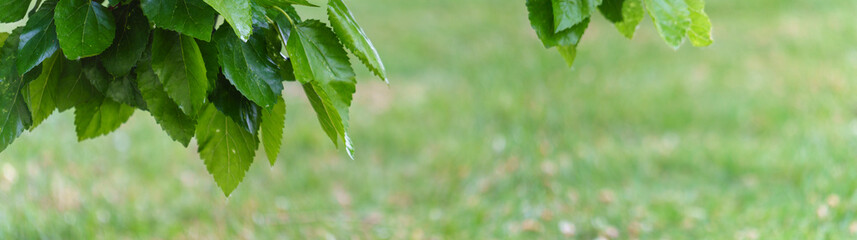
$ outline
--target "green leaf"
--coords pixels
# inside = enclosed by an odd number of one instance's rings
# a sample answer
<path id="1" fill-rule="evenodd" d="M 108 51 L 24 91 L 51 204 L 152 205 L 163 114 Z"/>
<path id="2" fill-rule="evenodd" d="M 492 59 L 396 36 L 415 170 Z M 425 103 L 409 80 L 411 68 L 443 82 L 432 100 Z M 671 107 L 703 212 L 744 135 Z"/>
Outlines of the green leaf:
<path id="1" fill-rule="evenodd" d="M 626 0 L 603 0 L 603 2 L 598 8 L 602 15 L 611 22 L 616 23 L 623 21 L 623 17 L 622 13 L 623 5 Z"/>
<path id="2" fill-rule="evenodd" d="M 141 8 L 151 23 L 158 27 L 171 30 L 196 38 L 206 41 L 210 41 L 216 20 L 216 12 L 207 4 L 201 0 L 141 0 Z"/>
<path id="3" fill-rule="evenodd" d="M 5 44 L 6 39 L 9 37 L 9 33 L 0 32 L 0 47 L 3 47 Z"/>
<path id="4" fill-rule="evenodd" d="M 256 136 L 245 130 L 238 124 L 215 108 L 212 104 L 208 104 L 201 112 L 199 120 L 199 124 L 196 130 L 196 134 L 199 145 L 198 151 L 206 166 L 209 173 L 213 175 L 215 181 L 227 197 L 228 197 L 243 179 L 247 170 L 253 162 L 256 150 L 259 144 Z"/>
<path id="5" fill-rule="evenodd" d="M 574 60 L 575 62 L 577 52 L 576 47 L 575 45 L 571 45 L 567 46 L 557 46 L 557 48 L 558 52 L 562 55 L 569 67 L 573 66 Z"/>
<path id="6" fill-rule="evenodd" d="M 262 108 L 244 96 L 228 81 L 224 75 L 220 74 L 217 84 L 209 98 L 211 102 L 216 108 L 229 117 L 236 123 L 249 132 L 256 134 L 259 128 L 261 120 L 261 116 L 260 112 Z"/>
<path id="7" fill-rule="evenodd" d="M 83 70 L 90 83 L 104 95 L 117 102 L 136 107 L 142 110 L 147 110 L 147 107 L 138 88 L 134 79 L 137 75 L 134 73 L 118 77 L 111 76 L 98 62 L 97 59 L 86 59 L 81 62 L 83 62 Z"/>
<path id="8" fill-rule="evenodd" d="M 109 73 L 115 76 L 123 76 L 128 74 L 140 58 L 149 41 L 150 27 L 140 8 L 135 5 L 124 5 L 113 12 L 117 27 L 116 36 L 112 46 L 105 51 L 101 56 L 102 64 Z"/>
<path id="9" fill-rule="evenodd" d="M 218 75 L 221 73 L 220 66 L 218 60 L 217 50 L 215 44 L 212 42 L 206 42 L 201 40 L 197 40 L 198 46 L 203 57 L 206 69 L 206 75 L 208 80 L 209 86 L 207 93 L 210 93 L 214 88 L 218 79 Z"/>
<path id="10" fill-rule="evenodd" d="M 349 61 L 347 54 L 333 32 L 322 23 L 316 20 L 309 20 L 300 23 L 293 27 L 286 46 L 294 69 L 297 80 L 303 83 L 315 81 L 322 83 L 328 83 L 336 81 L 349 81 L 354 79 L 355 75 Z"/>
<path id="11" fill-rule="evenodd" d="M 627 39 L 632 39 L 638 27 L 644 16 L 645 12 L 643 5 L 642 0 L 625 0 L 622 6 L 622 15 L 623 21 L 615 23 L 615 26 L 619 32 L 623 34 Z"/>
<path id="12" fill-rule="evenodd" d="M 135 110 L 134 108 L 114 101 L 107 97 L 99 96 L 96 100 L 87 102 L 76 107 L 75 110 L 75 123 L 78 140 L 81 141 L 98 137 L 112 132 L 116 130 L 132 116 Z"/>
<path id="13" fill-rule="evenodd" d="M 224 17 L 227 22 L 234 28 L 235 32 L 241 39 L 245 41 L 249 38 L 253 31 L 252 23 L 252 18 L 250 2 L 247 0 L 203 0 L 207 3 Z"/>
<path id="14" fill-rule="evenodd" d="M 318 7 L 318 5 L 313 4 L 309 2 L 306 0 L 258 0 L 256 1 L 266 7 L 277 7 L 281 8 L 290 7 L 291 4 L 308 6 L 313 7 Z"/>
<path id="15" fill-rule="evenodd" d="M 0 8 L 3 12 L 3 14 L 0 14 L 0 23 L 9 23 L 16 22 L 24 18 L 27 13 L 29 7 L 30 1 L 20 0 L 0 0 Z"/>
<path id="16" fill-rule="evenodd" d="M 275 164 L 280 151 L 285 123 L 286 107 L 285 101 L 281 98 L 280 98 L 272 109 L 268 110 L 269 109 L 262 110 L 261 127 L 261 141 L 263 145 L 271 166 Z"/>
<path id="17" fill-rule="evenodd" d="M 41 63 L 46 59 L 52 56 L 56 52 L 59 47 L 57 36 L 56 28 L 54 24 L 54 11 L 57 1 L 51 0 L 43 3 L 41 9 L 37 11 L 28 19 L 20 38 L 21 40 L 18 51 L 19 55 L 18 57 L 17 70 L 20 74 L 28 72 L 33 68 Z"/>
<path id="18" fill-rule="evenodd" d="M 196 125 L 196 121 L 183 113 L 177 104 L 170 99 L 151 67 L 150 57 L 144 57 L 137 66 L 137 83 L 148 107 L 150 113 L 163 130 L 174 140 L 182 144 L 187 147 L 194 135 Z"/>
<path id="19" fill-rule="evenodd" d="M 27 91 L 29 92 L 27 101 L 32 114 L 33 128 L 37 127 L 40 123 L 52 114 L 56 108 L 56 104 L 54 94 L 58 85 L 59 81 L 62 76 L 62 58 L 58 53 L 43 62 L 41 69 L 41 74 L 34 80 L 28 84 Z"/>
<path id="20" fill-rule="evenodd" d="M 60 112 L 62 112 L 95 99 L 102 94 L 92 85 L 82 69 L 80 61 L 72 61 L 64 59 L 61 59 L 63 64 L 61 78 L 59 81 L 54 94 L 56 106 Z"/>
<path id="21" fill-rule="evenodd" d="M 255 34 L 245 43 L 239 40 L 230 30 L 228 26 L 222 26 L 215 34 L 215 41 L 219 54 L 218 58 L 224 74 L 231 84 L 235 86 L 242 94 L 259 105 L 269 109 L 275 104 L 283 89 L 282 79 L 279 74 L 275 63 L 268 56 L 266 43 L 262 34 Z"/>
<path id="22" fill-rule="evenodd" d="M 19 42 L 20 30 L 16 30 L 6 39 L 2 48 L 0 48 L 0 151 L 4 150 L 25 130 L 29 128 L 32 124 L 31 114 L 22 94 L 22 90 L 27 82 L 27 76 L 22 77 L 17 73 L 16 66 L 16 54 Z"/>
<path id="23" fill-rule="evenodd" d="M 688 37 L 690 41 L 694 46 L 699 47 L 709 46 L 713 43 L 712 34 L 711 36 L 712 26 L 710 20 L 704 10 L 705 4 L 703 0 L 685 0 L 688 6 L 690 11 L 691 25 L 688 33 Z"/>
<path id="24" fill-rule="evenodd" d="M 384 66 L 377 51 L 369 39 L 354 18 L 352 14 L 342 0 L 329 0 L 328 13 L 330 22 L 333 29 L 342 41 L 343 45 L 351 51 L 355 55 L 377 76 L 386 82 L 388 82 L 386 75 Z"/>
<path id="25" fill-rule="evenodd" d="M 304 83 L 303 87 L 308 99 L 315 111 L 318 119 L 323 129 L 338 148 L 339 141 L 344 141 L 349 154 L 353 159 L 353 147 L 347 133 L 348 129 L 349 109 L 352 100 L 352 96 L 356 89 L 355 80 L 348 82 L 334 82 L 330 84 L 323 84 L 318 82 Z"/>
<path id="26" fill-rule="evenodd" d="M 577 45 L 582 37 L 589 23 L 589 18 L 586 19 L 570 28 L 557 32 L 554 31 L 554 21 L 553 12 L 550 0 L 528 0 L 527 3 L 531 25 L 546 48 L 549 48 L 557 46 L 566 46 Z"/>
<path id="27" fill-rule="evenodd" d="M 681 45 L 691 23 L 690 12 L 687 5 L 684 0 L 644 0 L 649 14 L 652 18 L 658 31 L 667 44 L 672 47 L 677 49 Z"/>
<path id="28" fill-rule="evenodd" d="M 601 3 L 602 0 L 551 0 L 554 19 L 554 32 L 558 33 L 564 30 L 571 28 L 589 18 L 591 15 Z"/>
<path id="29" fill-rule="evenodd" d="M 199 48 L 194 39 L 185 35 L 163 30 L 156 30 L 154 34 L 152 49 L 152 68 L 162 83 L 169 96 L 177 103 L 184 113 L 190 116 L 196 116 L 199 111 L 204 107 L 206 95 L 209 85 L 206 73 L 206 68 Z"/>
<path id="30" fill-rule="evenodd" d="M 100 54 L 112 44 L 115 34 L 115 24 L 113 16 L 101 5 L 93 1 L 87 0 L 63 0 L 58 3 L 55 12 L 55 23 L 60 46 L 67 58 L 73 60 Z"/>

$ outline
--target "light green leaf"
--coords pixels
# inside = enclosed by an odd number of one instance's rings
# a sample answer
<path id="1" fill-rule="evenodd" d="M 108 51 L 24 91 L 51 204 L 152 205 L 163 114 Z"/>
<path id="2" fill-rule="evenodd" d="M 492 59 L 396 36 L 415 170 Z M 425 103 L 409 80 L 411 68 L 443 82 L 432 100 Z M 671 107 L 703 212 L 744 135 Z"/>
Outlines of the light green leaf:
<path id="1" fill-rule="evenodd" d="M 5 42 L 9 35 L 9 33 L 1 32 L 0 33 L 0 47 L 3 47 L 5 44 Z"/>
<path id="2" fill-rule="evenodd" d="M 349 108 L 351 104 L 353 94 L 356 90 L 356 83 L 353 79 L 348 82 L 335 82 L 328 84 L 324 84 L 316 82 L 308 83 L 304 83 L 303 87 L 306 94 L 317 115 L 317 117 L 323 129 L 328 135 L 334 143 L 338 147 L 340 141 L 344 141 L 348 153 L 353 159 L 353 147 L 347 133 L 349 126 L 348 122 L 349 118 Z"/>
<path id="3" fill-rule="evenodd" d="M 4 12 L 0 16 L 0 23 L 9 23 L 16 22 L 24 18 L 30 5 L 30 1 L 22 0 L 0 0 L 0 8 Z"/>
<path id="4" fill-rule="evenodd" d="M 196 121 L 183 113 L 177 104 L 170 99 L 151 67 L 150 57 L 144 57 L 137 66 L 137 84 L 148 107 L 150 113 L 163 130 L 174 140 L 182 144 L 187 147 L 194 135 Z"/>
<path id="5" fill-rule="evenodd" d="M 585 19 L 581 22 L 571 28 L 566 29 L 559 32 L 554 32 L 554 20 L 552 8 L 550 0 L 528 0 L 527 3 L 531 25 L 546 48 L 549 48 L 557 46 L 569 46 L 578 44 L 589 24 L 589 18 Z"/>
<path id="6" fill-rule="evenodd" d="M 574 60 L 575 62 L 577 52 L 576 47 L 575 45 L 571 45 L 567 46 L 558 46 L 557 48 L 558 52 L 562 55 L 569 67 L 573 66 Z"/>
<path id="7" fill-rule="evenodd" d="M 46 59 L 54 54 L 59 47 L 57 36 L 56 28 L 54 24 L 54 8 L 57 2 L 56 0 L 50 0 L 42 3 L 42 8 L 29 17 L 20 38 L 21 40 L 18 51 L 19 55 L 18 58 L 17 69 L 19 73 L 26 73 Z"/>
<path id="8" fill-rule="evenodd" d="M 345 47 L 349 49 L 366 66 L 377 76 L 386 82 L 388 82 L 386 75 L 384 66 L 377 51 L 342 0 L 329 0 L 328 10 L 329 20 L 334 31 L 340 39 Z"/>
<path id="9" fill-rule="evenodd" d="M 196 134 L 199 146 L 198 151 L 206 166 L 209 173 L 213 175 L 215 181 L 227 197 L 228 197 L 242 180 L 253 162 L 256 150 L 259 144 L 256 136 L 247 131 L 242 128 L 230 118 L 219 111 L 211 104 L 207 104 L 205 108 L 201 111 Z"/>
<path id="10" fill-rule="evenodd" d="M 201 0 L 141 0 L 141 7 L 145 15 L 148 17 L 149 21 L 157 27 L 176 31 L 185 35 L 200 39 L 206 41 L 210 41 L 216 20 L 216 12 L 211 7 Z"/>
<path id="11" fill-rule="evenodd" d="M 266 43 L 262 34 L 255 34 L 245 43 L 238 39 L 230 30 L 228 26 L 222 26 L 215 34 L 215 43 L 218 50 L 218 58 L 224 74 L 231 84 L 233 85 L 246 97 L 264 108 L 269 109 L 273 107 L 280 95 L 283 89 L 282 79 L 277 70 L 277 66 L 268 56 Z"/>
<path id="12" fill-rule="evenodd" d="M 5 150 L 21 133 L 32 125 L 32 120 L 30 112 L 22 94 L 22 90 L 28 81 L 28 76 L 22 77 L 17 73 L 16 64 L 16 54 L 19 42 L 20 30 L 15 30 L 6 40 L 2 48 L 0 48 L 0 151 Z"/>
<path id="13" fill-rule="evenodd" d="M 602 0 L 551 0 L 554 19 L 554 32 L 558 33 L 564 30 L 571 28 L 589 18 L 599 5 L 601 5 Z"/>
<path id="14" fill-rule="evenodd" d="M 290 7 L 291 4 L 309 6 L 314 7 L 318 7 L 318 5 L 315 5 L 311 3 L 306 0 L 258 0 L 256 1 L 266 7 L 277 7 L 281 8 Z"/>
<path id="15" fill-rule="evenodd" d="M 101 62 L 107 72 L 115 76 L 123 76 L 128 74 L 140 58 L 149 41 L 150 27 L 140 8 L 135 5 L 124 5 L 113 12 L 117 27 L 116 36 L 113 45 L 104 52 L 101 56 Z"/>
<path id="16" fill-rule="evenodd" d="M 163 30 L 156 30 L 154 34 L 152 49 L 152 67 L 159 80 L 160 80 L 169 96 L 177 103 L 184 113 L 190 116 L 196 116 L 199 111 L 204 107 L 209 84 L 206 74 L 206 68 L 199 48 L 194 39 L 177 33 Z"/>
<path id="17" fill-rule="evenodd" d="M 291 59 L 297 80 L 303 83 L 315 81 L 325 84 L 336 81 L 350 81 L 354 79 L 355 75 L 349 61 L 347 54 L 333 32 L 322 23 L 316 20 L 308 20 L 298 24 L 293 27 L 286 46 Z"/>
<path id="18" fill-rule="evenodd" d="M 116 130 L 132 116 L 135 110 L 134 108 L 114 101 L 109 98 L 101 96 L 97 99 L 80 105 L 75 108 L 75 123 L 78 140 L 81 141 L 98 137 L 112 132 Z"/>
<path id="19" fill-rule="evenodd" d="M 642 0 L 625 0 L 623 4 L 622 12 L 623 21 L 615 23 L 615 26 L 619 32 L 623 34 L 627 39 L 632 39 L 638 27 L 644 16 L 645 12 L 643 5 Z"/>
<path id="20" fill-rule="evenodd" d="M 697 47 L 702 47 L 711 45 L 713 41 L 711 33 L 712 28 L 711 22 L 704 10 L 705 4 L 703 0 L 685 0 L 688 6 L 690 11 L 691 25 L 688 33 L 688 37 L 693 45 Z"/>
<path id="21" fill-rule="evenodd" d="M 32 116 L 33 122 L 32 128 L 36 127 L 44 120 L 52 114 L 56 108 L 56 104 L 54 94 L 58 85 L 59 81 L 62 76 L 62 57 L 56 54 L 49 58 L 42 64 L 41 73 L 37 78 L 28 84 L 27 90 L 29 93 L 27 97 Z"/>
<path id="22" fill-rule="evenodd" d="M 280 151 L 285 123 L 286 107 L 285 101 L 281 97 L 271 110 L 268 109 L 262 110 L 261 135 L 261 141 L 263 145 L 271 166 L 275 164 Z"/>
<path id="23" fill-rule="evenodd" d="M 85 57 L 97 55 L 101 53 L 111 45 L 115 36 L 115 22 L 112 14 L 101 5 L 93 1 L 87 0 L 62 0 L 58 4 L 55 10 L 55 20 L 57 35 L 59 40 L 59 44 L 67 58 L 74 60 Z"/>
<path id="24" fill-rule="evenodd" d="M 667 44 L 672 47 L 677 49 L 681 45 L 691 23 L 690 12 L 687 5 L 684 0 L 644 0 L 649 14 L 652 18 L 658 31 Z"/>
<path id="25" fill-rule="evenodd" d="M 249 0 L 203 0 L 207 3 L 224 17 L 227 22 L 234 28 L 235 32 L 241 39 L 245 41 L 249 38 L 253 31 L 251 8 Z"/>

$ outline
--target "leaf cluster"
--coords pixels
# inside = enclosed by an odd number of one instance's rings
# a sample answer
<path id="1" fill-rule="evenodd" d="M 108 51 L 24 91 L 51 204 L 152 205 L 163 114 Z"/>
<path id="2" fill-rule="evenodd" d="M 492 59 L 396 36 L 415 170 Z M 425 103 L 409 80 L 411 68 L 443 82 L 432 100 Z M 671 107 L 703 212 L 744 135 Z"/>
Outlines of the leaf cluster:
<path id="1" fill-rule="evenodd" d="M 320 7 L 304 0 L 39 0 L 34 2 L 19 0 L 0 0 L 0 22 L 16 22 L 26 18 L 26 24 L 10 33 L 0 33 L 0 151 L 4 150 L 25 131 L 32 131 L 53 113 L 74 110 L 75 130 L 80 141 L 114 132 L 138 110 L 149 113 L 171 138 L 186 147 L 196 138 L 200 157 L 224 193 L 228 196 L 242 180 L 261 144 L 272 166 L 278 156 L 283 134 L 286 104 L 282 95 L 285 81 L 297 81 L 317 114 L 323 130 L 337 146 L 344 143 L 349 154 L 354 153 L 347 134 L 349 109 L 357 81 L 346 48 L 375 74 L 386 82 L 385 70 L 377 52 L 342 0 L 329 0 L 327 7 L 329 25 L 319 20 L 302 20 L 294 6 Z M 218 19 L 226 22 L 218 26 Z"/>
<path id="2" fill-rule="evenodd" d="M 529 12 L 529 18 L 532 26 L 546 48 L 556 47 L 569 66 L 573 65 L 576 55 L 578 45 L 589 24 L 593 14 L 598 11 L 609 21 L 613 23 L 618 31 L 629 39 L 633 37 L 640 23 L 646 14 L 650 16 L 659 34 L 669 46 L 677 49 L 687 38 L 694 46 L 701 47 L 708 46 L 713 42 L 711 32 L 712 26 L 709 18 L 704 10 L 704 0 L 527 0 L 526 4 Z"/>

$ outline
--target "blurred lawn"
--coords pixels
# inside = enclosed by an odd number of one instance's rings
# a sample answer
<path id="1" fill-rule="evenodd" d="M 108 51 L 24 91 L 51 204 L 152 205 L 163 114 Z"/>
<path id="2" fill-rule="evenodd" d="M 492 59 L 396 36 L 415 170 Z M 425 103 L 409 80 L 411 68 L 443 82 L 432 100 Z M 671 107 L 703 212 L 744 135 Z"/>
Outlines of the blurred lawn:
<path id="1" fill-rule="evenodd" d="M 636 39 L 628 42 L 599 15 L 581 45 L 576 66 L 568 70 L 557 52 L 544 50 L 528 25 L 523 0 L 363 0 L 349 2 L 386 61 L 392 84 L 389 88 L 360 67 L 361 79 L 353 111 L 352 136 L 358 151 L 354 161 L 327 141 L 296 85 L 287 85 L 288 115 L 283 153 L 273 168 L 260 156 L 233 196 L 225 199 L 197 156 L 195 145 L 186 150 L 163 134 L 146 112 L 138 112 L 118 133 L 77 144 L 70 112 L 53 117 L 32 133 L 27 133 L 0 156 L 0 239 L 139 238 L 180 239 L 236 238 L 439 239 L 564 239 L 559 226 L 573 224 L 576 240 L 615 235 L 620 239 L 837 239 L 857 238 L 857 85 L 850 82 L 857 74 L 857 2 L 850 0 L 754 0 L 708 0 L 708 11 L 715 24 L 715 45 L 702 49 L 685 46 L 676 52 L 665 46 L 646 19 Z M 322 9 L 310 9 L 319 17 Z"/>

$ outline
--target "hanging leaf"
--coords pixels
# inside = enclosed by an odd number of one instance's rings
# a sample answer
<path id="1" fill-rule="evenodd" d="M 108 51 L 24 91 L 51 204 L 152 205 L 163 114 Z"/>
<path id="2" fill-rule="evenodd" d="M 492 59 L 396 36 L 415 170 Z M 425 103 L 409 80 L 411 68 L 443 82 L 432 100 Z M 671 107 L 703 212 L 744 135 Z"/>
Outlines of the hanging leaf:
<path id="1" fill-rule="evenodd" d="M 24 98 L 22 94 L 22 90 L 27 82 L 33 78 L 32 74 L 22 77 L 17 73 L 16 62 L 16 53 L 19 42 L 20 30 L 16 30 L 7 38 L 2 48 L 0 48 L 0 151 L 5 150 L 21 133 L 32 125 L 32 117 Z"/>
<path id="2" fill-rule="evenodd" d="M 223 69 L 224 74 L 231 84 L 235 86 L 244 96 L 267 109 L 270 109 L 275 104 L 283 89 L 282 79 L 278 73 L 276 64 L 268 57 L 266 44 L 264 38 L 261 34 L 254 35 L 245 43 L 239 40 L 231 31 L 228 26 L 224 26 L 215 33 L 215 42 L 217 47 L 219 62 Z"/>
<path id="3" fill-rule="evenodd" d="M 209 41 L 216 21 L 216 13 L 211 7 L 201 0 L 141 0 L 141 7 L 144 13 L 152 24 L 156 27 L 175 31 L 191 37 L 197 38 L 205 41 Z"/>
<path id="4" fill-rule="evenodd" d="M 246 41 L 253 32 L 251 8 L 249 0 L 203 0 L 223 16 L 228 23 L 234 28 L 235 32 L 242 40 Z"/>
<path id="5" fill-rule="evenodd" d="M 362 63 L 366 66 L 377 76 L 386 82 L 388 82 L 384 66 L 377 51 L 369 39 L 354 18 L 354 17 L 342 0 L 329 0 L 328 10 L 329 20 L 334 31 L 341 40 L 344 46 L 360 59 Z"/>
<path id="6" fill-rule="evenodd" d="M 196 116 L 205 104 L 206 100 L 206 96 L 209 86 L 204 62 L 199 48 L 194 39 L 190 37 L 177 33 L 163 30 L 156 30 L 154 34 L 152 49 L 152 67 L 159 80 L 160 80 L 169 96 L 177 103 L 184 113 L 190 116 Z"/>
<path id="7" fill-rule="evenodd" d="M 136 64 L 149 42 L 150 27 L 145 17 L 139 7 L 135 5 L 124 5 L 113 12 L 116 21 L 117 29 L 113 45 L 104 52 L 101 56 L 101 62 L 107 72 L 115 76 L 123 76 L 129 74 L 131 70 Z"/>
<path id="8" fill-rule="evenodd" d="M 676 49 L 681 45 L 691 24 L 690 13 L 688 6 L 684 0 L 645 0 L 645 4 L 649 14 L 654 22 L 657 29 L 661 36 L 668 45 Z"/>
<path id="9" fill-rule="evenodd" d="M 54 10 L 57 0 L 50 0 L 43 3 L 42 8 L 34 13 L 29 19 L 20 38 L 21 40 L 18 51 L 18 56 L 17 71 L 20 73 L 26 73 L 46 59 L 52 56 L 59 48 L 56 29 L 54 22 Z"/>
<path id="10" fill-rule="evenodd" d="M 30 1 L 18 0 L 0 0 L 0 9 L 3 9 L 3 14 L 0 14 L 0 23 L 9 23 L 16 22 L 24 18 L 27 13 Z"/>
<path id="11" fill-rule="evenodd" d="M 336 81 L 349 81 L 353 79 L 355 75 L 348 59 L 347 54 L 333 32 L 322 23 L 316 20 L 309 20 L 300 23 L 293 27 L 286 46 L 291 59 L 297 80 L 303 83 L 314 81 L 322 83 L 328 83 Z"/>
<path id="12" fill-rule="evenodd" d="M 219 111 L 211 104 L 207 104 L 200 113 L 199 124 L 196 130 L 196 134 L 199 146 L 198 151 L 205 164 L 208 171 L 214 177 L 215 181 L 224 193 L 228 197 L 242 180 L 253 161 L 259 143 L 257 137 L 244 129 L 230 118 Z"/>
<path id="13" fill-rule="evenodd" d="M 59 59 L 63 58 L 59 55 L 55 55 L 45 61 L 41 68 L 41 73 L 36 79 L 29 83 L 26 91 L 29 92 L 27 101 L 32 114 L 33 122 L 32 127 L 36 127 L 44 120 L 52 114 L 56 108 L 55 96 L 56 88 L 62 75 L 62 61 Z"/>
<path id="14" fill-rule="evenodd" d="M 113 16 L 101 5 L 93 1 L 87 0 L 62 0 L 58 4 L 55 10 L 56 29 L 60 47 L 62 48 L 66 57 L 73 60 L 98 55 L 108 48 L 113 42 L 115 34 L 115 24 Z"/>
<path id="15" fill-rule="evenodd" d="M 107 97 L 99 96 L 96 100 L 87 102 L 76 107 L 75 114 L 75 123 L 78 140 L 81 141 L 94 138 L 108 134 L 116 130 L 132 116 L 135 110 L 133 107 L 116 102 Z"/>
<path id="16" fill-rule="evenodd" d="M 261 141 L 263 145 L 271 166 L 275 164 L 280 151 L 285 123 L 286 107 L 285 101 L 281 98 L 280 98 L 271 110 L 268 109 L 262 110 L 261 127 Z"/>
<path id="17" fill-rule="evenodd" d="M 144 56 L 137 67 L 137 83 L 144 99 L 148 107 L 150 113 L 161 127 L 171 138 L 187 147 L 194 136 L 196 121 L 182 112 L 178 105 L 171 100 L 157 77 L 152 69 L 150 56 Z"/>

